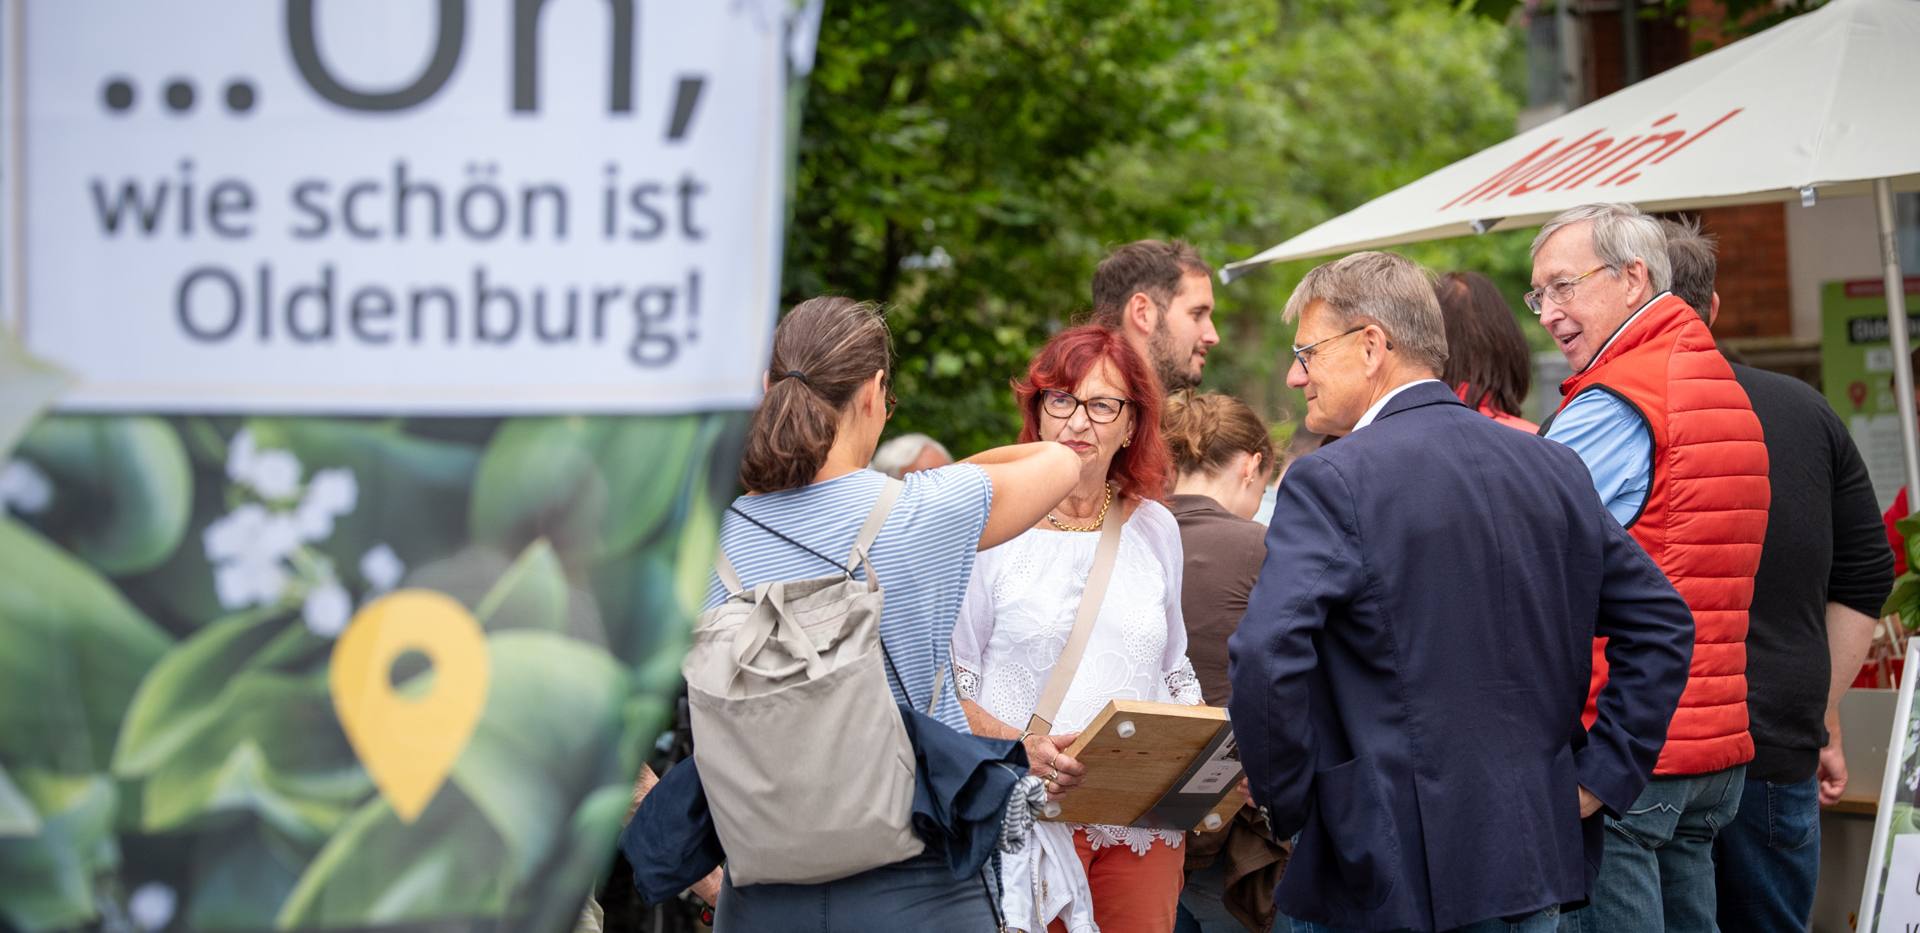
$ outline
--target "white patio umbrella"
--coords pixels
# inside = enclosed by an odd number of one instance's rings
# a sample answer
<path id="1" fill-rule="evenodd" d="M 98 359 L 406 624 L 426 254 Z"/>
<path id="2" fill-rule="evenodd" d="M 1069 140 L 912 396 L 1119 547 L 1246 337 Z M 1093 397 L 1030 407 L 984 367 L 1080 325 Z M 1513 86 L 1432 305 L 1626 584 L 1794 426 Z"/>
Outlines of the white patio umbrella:
<path id="1" fill-rule="evenodd" d="M 1652 212 L 1872 193 L 1877 206 L 1908 486 L 1920 490 L 1920 466 L 1905 301 L 1893 234 L 1893 191 L 1920 187 L 1920 0 L 1836 0 L 1828 5 L 1654 76 L 1415 181 L 1221 271 L 1227 281 L 1263 264 L 1477 233 L 1534 227 L 1569 207 L 1596 201 L 1626 201 Z"/>

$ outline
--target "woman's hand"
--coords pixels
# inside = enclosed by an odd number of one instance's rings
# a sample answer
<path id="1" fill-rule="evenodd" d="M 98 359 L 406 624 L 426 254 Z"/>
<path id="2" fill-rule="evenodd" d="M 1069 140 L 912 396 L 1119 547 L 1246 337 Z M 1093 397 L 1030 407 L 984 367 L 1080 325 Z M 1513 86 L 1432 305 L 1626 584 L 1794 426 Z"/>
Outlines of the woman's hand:
<path id="1" fill-rule="evenodd" d="M 1080 735 L 1076 733 L 1050 735 L 1029 735 L 1023 740 L 1029 759 L 1031 773 L 1044 779 L 1050 800 L 1057 800 L 1066 790 L 1083 783 L 1086 766 L 1064 752 Z"/>

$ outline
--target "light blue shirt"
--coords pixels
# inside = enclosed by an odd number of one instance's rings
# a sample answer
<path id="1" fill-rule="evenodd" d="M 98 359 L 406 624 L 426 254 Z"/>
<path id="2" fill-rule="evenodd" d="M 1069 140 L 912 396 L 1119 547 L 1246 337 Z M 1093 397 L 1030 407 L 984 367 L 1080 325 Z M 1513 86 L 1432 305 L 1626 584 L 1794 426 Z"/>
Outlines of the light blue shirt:
<path id="1" fill-rule="evenodd" d="M 1650 487 L 1652 459 L 1652 439 L 1645 421 L 1633 407 L 1612 392 L 1592 388 L 1579 395 L 1553 418 L 1544 436 L 1571 448 L 1586 463 L 1599 497 L 1612 516 L 1624 526 L 1632 524 L 1644 504 Z"/>

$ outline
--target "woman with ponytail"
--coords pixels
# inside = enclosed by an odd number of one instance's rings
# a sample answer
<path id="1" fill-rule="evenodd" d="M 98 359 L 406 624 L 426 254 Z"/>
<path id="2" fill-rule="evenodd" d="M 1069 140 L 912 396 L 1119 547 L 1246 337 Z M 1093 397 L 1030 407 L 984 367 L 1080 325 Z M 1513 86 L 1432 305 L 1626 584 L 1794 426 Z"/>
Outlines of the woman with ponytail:
<path id="1" fill-rule="evenodd" d="M 837 296 L 802 301 L 778 324 L 763 398 L 750 424 L 739 477 L 747 493 L 734 501 L 721 526 L 720 543 L 745 588 L 767 582 L 818 577 L 827 569 L 824 555 L 844 560 L 889 478 L 867 468 L 892 409 L 890 339 L 877 307 Z M 1074 487 L 1080 459 L 1061 443 L 1042 442 L 992 450 L 951 466 L 909 474 L 868 553 L 884 594 L 879 634 L 901 682 L 888 678 L 896 702 L 923 709 L 939 684 L 931 716 L 964 733 L 968 722 L 949 678 L 935 678 L 947 666 L 954 624 L 977 550 L 1001 544 L 1037 522 Z M 979 877 L 955 878 L 937 851 L 821 884 L 723 885 L 716 908 L 717 931 L 793 929 L 840 930 L 909 929 L 992 930 L 996 925 Z M 707 590 L 709 608 L 728 598 L 717 577 Z M 873 762 L 847 761 L 844 773 L 853 781 Z"/>
<path id="2" fill-rule="evenodd" d="M 1267 424 L 1242 401 L 1224 394 L 1174 395 L 1161 422 L 1174 464 L 1175 484 L 1169 506 L 1179 526 L 1184 557 L 1184 584 L 1181 599 L 1190 657 L 1208 705 L 1226 706 L 1230 698 L 1227 640 L 1238 626 L 1264 559 L 1266 527 L 1251 520 L 1275 467 L 1275 452 Z M 1207 932 L 1269 929 L 1274 921 L 1273 890 L 1286 863 L 1286 850 L 1267 833 L 1248 809 L 1223 832 L 1191 834 L 1186 858 L 1187 883 L 1181 896 L 1184 928 Z"/>

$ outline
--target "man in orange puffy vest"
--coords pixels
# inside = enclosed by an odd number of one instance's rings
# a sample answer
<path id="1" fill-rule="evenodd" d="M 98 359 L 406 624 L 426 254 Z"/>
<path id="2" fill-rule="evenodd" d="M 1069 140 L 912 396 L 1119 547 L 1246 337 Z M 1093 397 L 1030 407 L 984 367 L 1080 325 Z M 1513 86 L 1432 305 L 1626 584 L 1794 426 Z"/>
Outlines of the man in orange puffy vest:
<path id="1" fill-rule="evenodd" d="M 1533 243 L 1533 289 L 1525 298 L 1574 370 L 1562 386 L 1563 402 L 1542 433 L 1574 450 L 1586 462 L 1603 503 L 1664 572 L 1694 614 L 1695 643 L 1688 680 L 1649 785 L 1634 801 L 1597 800 L 1582 792 L 1583 816 L 1604 810 L 1604 854 L 1587 908 L 1564 915 L 1563 928 L 1614 931 L 1714 931 L 1716 906 L 1712 842 L 1738 808 L 1746 764 L 1754 755 L 1746 708 L 1745 635 L 1770 500 L 1767 448 L 1749 401 L 1696 311 L 1671 293 L 1665 234 L 1657 221 L 1626 204 L 1593 204 L 1568 210 L 1547 223 Z M 1604 639 L 1596 640 L 1586 722 L 1594 722 L 1596 698 L 1608 677 Z"/>

